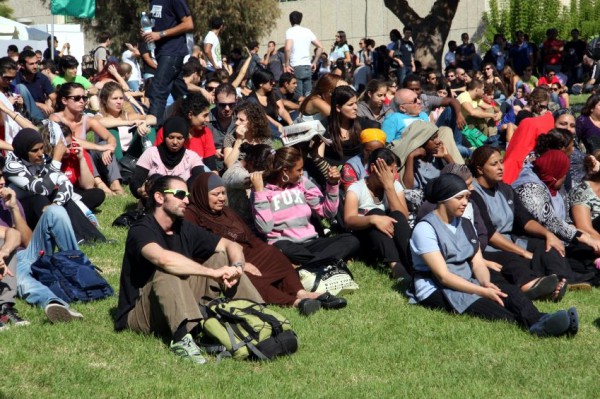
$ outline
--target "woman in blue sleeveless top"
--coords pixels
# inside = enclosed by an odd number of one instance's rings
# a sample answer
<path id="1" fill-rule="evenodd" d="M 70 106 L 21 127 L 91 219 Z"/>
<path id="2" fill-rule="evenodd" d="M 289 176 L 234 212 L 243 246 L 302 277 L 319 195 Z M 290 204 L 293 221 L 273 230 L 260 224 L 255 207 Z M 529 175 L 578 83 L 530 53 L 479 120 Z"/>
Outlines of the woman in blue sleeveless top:
<path id="1" fill-rule="evenodd" d="M 537 336 L 549 336 L 572 335 L 577 334 L 579 324 L 577 310 L 573 307 L 566 311 L 562 310 L 549 314 L 541 314 L 530 300 L 514 285 L 506 283 L 493 284 L 490 279 L 490 275 L 480 251 L 476 233 L 471 223 L 462 217 L 468 202 L 470 193 L 463 179 L 455 175 L 444 175 L 433 180 L 427 185 L 425 194 L 428 201 L 437 204 L 436 209 L 421 220 L 415 227 L 410 242 L 415 272 L 412 300 L 432 309 L 443 309 L 450 312 L 463 313 L 491 320 L 503 320 L 517 323 Z"/>

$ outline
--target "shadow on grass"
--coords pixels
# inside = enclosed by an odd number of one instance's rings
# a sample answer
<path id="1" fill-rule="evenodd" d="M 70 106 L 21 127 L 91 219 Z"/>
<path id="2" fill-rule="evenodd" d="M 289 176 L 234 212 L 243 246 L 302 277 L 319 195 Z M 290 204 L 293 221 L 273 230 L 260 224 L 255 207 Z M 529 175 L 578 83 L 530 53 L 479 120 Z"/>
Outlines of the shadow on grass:
<path id="1" fill-rule="evenodd" d="M 593 324 L 596 328 L 600 329 L 600 317 L 596 319 L 593 323 Z"/>

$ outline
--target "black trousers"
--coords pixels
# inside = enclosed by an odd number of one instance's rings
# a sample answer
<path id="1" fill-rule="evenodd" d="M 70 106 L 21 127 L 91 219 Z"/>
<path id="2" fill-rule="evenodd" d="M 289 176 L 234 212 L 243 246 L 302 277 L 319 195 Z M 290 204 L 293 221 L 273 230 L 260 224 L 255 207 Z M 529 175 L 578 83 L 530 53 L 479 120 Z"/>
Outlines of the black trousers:
<path id="1" fill-rule="evenodd" d="M 104 202 L 106 195 L 102 189 L 96 188 L 86 189 L 74 188 L 74 192 L 82 196 L 82 201 L 91 211 L 97 208 Z"/>
<path id="2" fill-rule="evenodd" d="M 502 265 L 502 269 L 501 273 L 505 277 L 507 281 L 519 287 L 524 285 L 542 275 L 536 274 L 530 267 L 530 261 L 516 254 L 505 251 L 495 251 L 493 252 L 489 251 L 484 253 L 484 258 L 491 261 L 496 262 Z"/>
<path id="3" fill-rule="evenodd" d="M 284 253 L 293 264 L 303 265 L 328 259 L 347 259 L 359 251 L 360 247 L 359 241 L 353 234 L 345 233 L 330 237 L 323 237 L 314 239 L 304 243 L 295 243 L 285 240 L 279 240 L 273 244 Z"/>
<path id="4" fill-rule="evenodd" d="M 394 225 L 394 233 L 393 237 L 389 237 L 374 227 L 363 230 L 356 231 L 355 233 L 360 240 L 364 254 L 374 250 L 376 255 L 385 263 L 400 262 L 406 267 L 410 267 L 412 263 L 409 247 L 409 242 L 411 234 L 411 230 L 407 220 L 401 212 L 397 211 L 390 212 L 389 214 L 380 209 L 374 209 L 367 213 L 367 216 L 375 215 L 390 216 L 398 222 Z"/>
<path id="5" fill-rule="evenodd" d="M 488 320 L 504 320 L 510 322 L 516 323 L 525 328 L 528 328 L 539 320 L 542 315 L 531 301 L 522 293 L 518 287 L 512 284 L 508 283 L 500 273 L 494 271 L 490 271 L 491 281 L 509 296 L 503 299 L 504 307 L 497 303 L 487 298 L 480 298 L 467 308 L 464 313 Z M 441 309 L 452 313 L 455 311 L 443 294 L 442 290 L 438 290 L 419 304 L 431 309 Z"/>
<path id="6" fill-rule="evenodd" d="M 567 258 L 563 257 L 554 249 L 546 252 L 546 243 L 543 239 L 531 237 L 527 237 L 527 250 L 533 253 L 533 258 L 531 262 L 531 268 L 535 274 L 541 276 L 555 274 L 560 278 L 565 278 L 569 281 L 576 280 Z"/>

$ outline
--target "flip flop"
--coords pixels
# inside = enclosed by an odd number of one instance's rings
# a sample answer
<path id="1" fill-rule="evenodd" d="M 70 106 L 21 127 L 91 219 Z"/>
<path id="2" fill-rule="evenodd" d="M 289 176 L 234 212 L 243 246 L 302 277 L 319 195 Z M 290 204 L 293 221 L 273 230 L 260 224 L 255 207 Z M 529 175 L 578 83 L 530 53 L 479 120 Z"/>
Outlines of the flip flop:
<path id="1" fill-rule="evenodd" d="M 566 293 L 568 285 L 566 279 L 563 278 L 563 279 L 559 281 L 557 286 L 552 294 L 552 301 L 556 303 L 561 301 Z"/>
<path id="2" fill-rule="evenodd" d="M 578 283 L 569 283 L 568 286 L 568 290 L 571 291 L 591 291 L 593 286 L 589 283 L 585 282 L 580 282 Z"/>
<path id="3" fill-rule="evenodd" d="M 545 299 L 551 296 L 555 291 L 559 281 L 557 275 L 552 275 L 539 278 L 533 286 L 524 293 L 530 300 L 541 299 Z"/>
<path id="4" fill-rule="evenodd" d="M 567 311 L 570 321 L 569 327 L 567 333 L 567 335 L 573 336 L 577 334 L 579 327 L 579 319 L 577 309 L 574 307 L 570 307 Z"/>

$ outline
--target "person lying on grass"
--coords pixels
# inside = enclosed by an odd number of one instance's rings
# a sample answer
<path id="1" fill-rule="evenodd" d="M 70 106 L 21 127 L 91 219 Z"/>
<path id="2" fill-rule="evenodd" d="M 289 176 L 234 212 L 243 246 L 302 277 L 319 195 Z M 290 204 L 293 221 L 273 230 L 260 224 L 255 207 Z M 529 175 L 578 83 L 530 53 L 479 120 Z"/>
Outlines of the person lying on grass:
<path id="1" fill-rule="evenodd" d="M 493 282 L 480 250 L 476 232 L 471 222 L 462 216 L 468 204 L 470 193 L 464 180 L 457 175 L 447 174 L 431 181 L 426 187 L 425 194 L 428 201 L 437 204 L 436 209 L 427 215 L 415 226 L 410 243 L 413 254 L 414 284 L 410 293 L 411 302 L 420 304 L 431 309 L 439 309 L 454 313 L 463 313 L 491 320 L 503 320 L 516 323 L 541 337 L 550 336 L 575 335 L 579 327 L 578 313 L 574 307 L 549 314 L 542 314 L 520 290 L 497 275 Z"/>
<path id="2" fill-rule="evenodd" d="M 120 281 L 119 299 L 115 324 L 116 330 L 130 329 L 139 332 L 167 336 L 171 338 L 170 350 L 176 355 L 200 365 L 208 362 L 193 339 L 200 331 L 199 323 L 202 317 L 198 303 L 213 299 L 223 293 L 226 297 L 249 299 L 259 303 L 265 302 L 244 273 L 245 260 L 242 248 L 239 244 L 213 234 L 183 219 L 189 201 L 186 181 L 176 176 L 161 176 L 149 189 L 149 207 L 152 211 L 130 228 L 126 242 Z"/>

